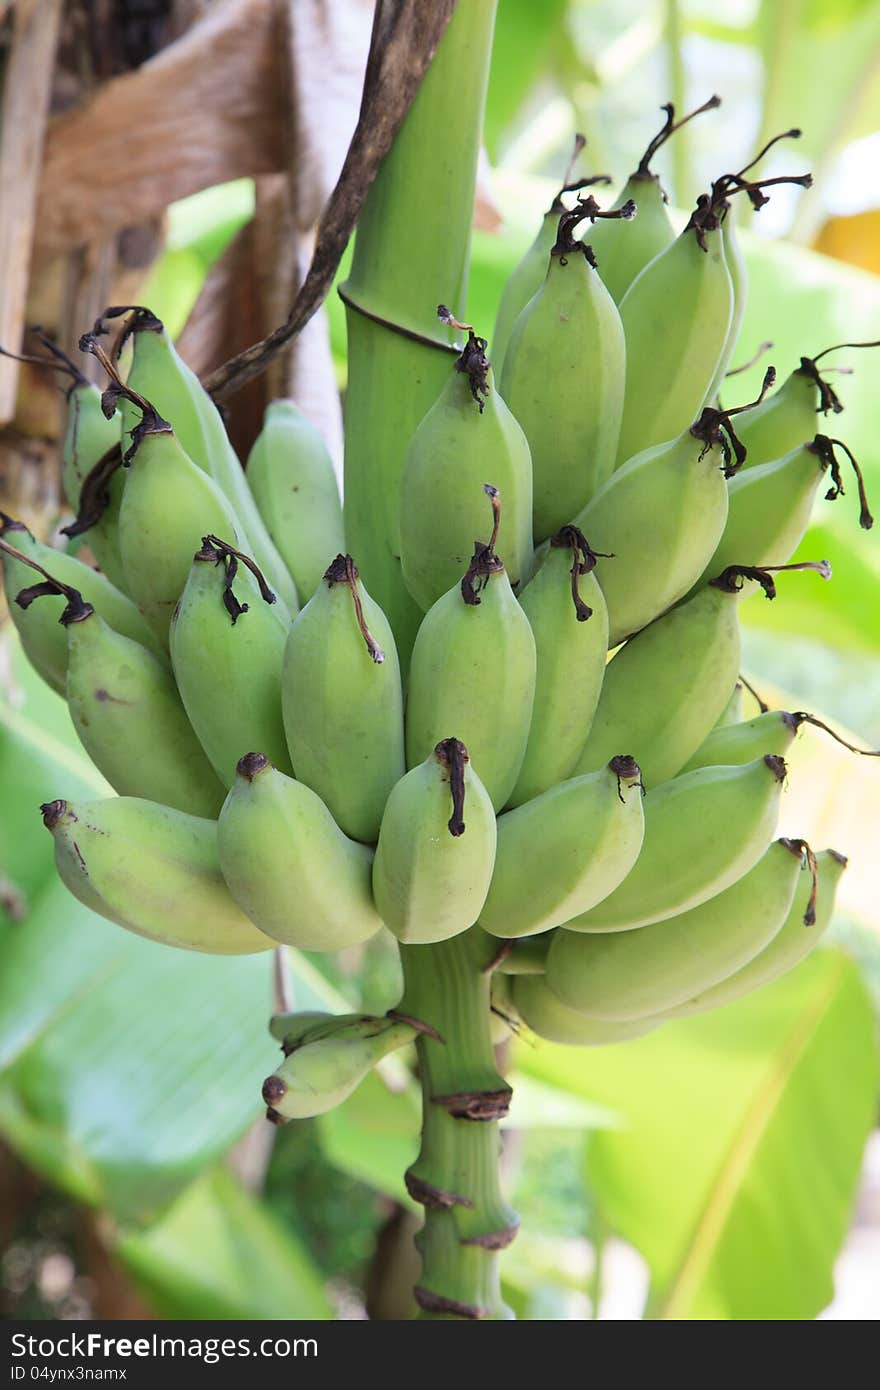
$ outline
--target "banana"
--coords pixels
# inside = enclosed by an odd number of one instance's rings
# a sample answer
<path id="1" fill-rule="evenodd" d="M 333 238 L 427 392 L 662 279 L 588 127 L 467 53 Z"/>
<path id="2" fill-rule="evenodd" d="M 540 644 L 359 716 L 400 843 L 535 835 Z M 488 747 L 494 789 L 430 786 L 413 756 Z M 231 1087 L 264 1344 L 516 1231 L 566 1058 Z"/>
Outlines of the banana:
<path id="1" fill-rule="evenodd" d="M 275 615 L 276 598 L 255 563 L 216 536 L 205 536 L 195 556 L 185 588 L 173 613 L 170 630 L 171 661 L 178 690 L 191 724 L 220 781 L 228 788 L 233 783 L 237 761 L 252 743 L 257 743 L 281 772 L 292 773 L 284 732 L 281 702 L 281 673 L 288 626 Z M 249 601 L 241 602 L 232 586 L 240 574 L 239 585 Z M 237 567 L 239 559 L 246 566 L 242 574 Z"/>
<path id="2" fill-rule="evenodd" d="M 788 915 L 783 925 L 763 951 L 730 976 L 669 1011 L 669 1017 L 686 1016 L 722 1006 L 745 996 L 789 972 L 809 955 L 831 922 L 838 883 L 847 863 L 847 858 L 831 848 L 815 856 L 814 876 L 802 874 Z"/>
<path id="3" fill-rule="evenodd" d="M 529 802 L 498 817 L 498 848 L 488 896 L 479 915 L 479 926 L 494 936 L 509 938 L 545 932 L 586 911 L 607 897 L 629 874 L 639 857 L 645 835 L 640 770 L 633 758 L 618 755 L 601 772 L 563 782 Z"/>
<path id="4" fill-rule="evenodd" d="M 613 470 L 622 407 L 626 349 L 618 310 L 595 269 L 595 259 L 589 246 L 574 239 L 574 227 L 585 218 L 633 218 L 635 209 L 632 203 L 613 213 L 602 212 L 590 194 L 574 211 L 561 214 L 545 282 L 517 319 L 504 360 L 500 392 L 525 432 L 531 452 L 533 472 L 533 526 L 536 543 L 544 540 L 573 518 Z"/>
<path id="5" fill-rule="evenodd" d="M 727 704 L 716 722 L 714 728 L 719 729 L 728 725 L 740 723 L 743 718 L 743 684 L 738 680 L 734 686 L 733 691 Z"/>
<path id="6" fill-rule="evenodd" d="M 125 579 L 119 546 L 118 518 L 124 484 L 120 444 L 121 418 L 115 410 L 108 417 L 104 415 L 101 392 L 83 378 L 74 384 L 67 396 L 67 423 L 62 449 L 62 483 L 67 500 L 77 513 L 76 521 L 61 529 L 70 538 L 87 533 L 89 546 L 100 568 L 117 588 L 125 589 Z"/>
<path id="7" fill-rule="evenodd" d="M 185 454 L 219 486 L 239 520 L 239 541 L 248 554 L 252 553 L 271 584 L 293 614 L 299 609 L 296 587 L 265 526 L 218 411 L 196 376 L 180 357 L 160 320 L 141 305 L 108 309 L 94 327 L 96 336 L 107 331 L 107 320 L 132 312 L 116 344 L 117 353 L 128 338 L 133 337 L 133 354 L 128 383 L 132 392 L 154 402 L 159 415 L 171 422 Z M 138 417 L 132 415 L 133 398 L 123 399 L 123 428 L 128 431 Z M 205 524 L 201 530 L 213 529 L 224 535 L 229 531 Z"/>
<path id="8" fill-rule="evenodd" d="M 645 796 L 645 841 L 636 865 L 620 886 L 595 907 L 565 924 L 570 931 L 624 931 L 677 916 L 720 894 L 756 864 L 774 832 L 786 769 L 783 759 L 768 754 L 742 766 L 703 767 L 659 786 Z"/>
<path id="9" fill-rule="evenodd" d="M 315 1025 L 292 1043 L 283 1063 L 263 1084 L 262 1095 L 268 1107 L 268 1117 L 276 1123 L 323 1114 L 341 1104 L 383 1057 L 413 1041 L 417 1030 L 399 1018 L 343 1015 Z"/>
<path id="10" fill-rule="evenodd" d="M 59 618 L 66 604 L 65 588 L 75 589 L 102 614 L 106 622 L 118 632 L 145 646 L 159 658 L 163 653 L 162 646 L 133 602 L 116 588 L 106 576 L 74 556 L 41 543 L 19 522 L 0 512 L 0 549 L 10 613 L 30 662 L 46 682 L 59 693 L 65 693 L 68 661 L 68 640 Z M 34 570 L 45 577 L 46 585 L 33 586 Z M 45 597 L 44 602 L 35 605 L 31 602 L 38 594 Z"/>
<path id="11" fill-rule="evenodd" d="M 467 748 L 454 737 L 441 741 L 426 761 L 406 774 L 392 789 L 383 814 L 372 872 L 373 895 L 380 915 L 399 940 L 408 944 L 438 942 L 460 934 L 475 923 L 488 893 L 495 860 L 497 830 L 493 805 L 475 770 L 470 766 Z"/>
<path id="12" fill-rule="evenodd" d="M 664 125 L 649 143 L 637 167 L 628 180 L 613 207 L 618 209 L 630 202 L 635 203 L 639 213 L 631 233 L 624 237 L 616 236 L 613 229 L 600 224 L 590 236 L 590 241 L 597 258 L 599 272 L 614 301 L 619 305 L 628 287 L 644 267 L 674 241 L 675 233 L 666 208 L 667 200 L 658 176 L 650 170 L 650 161 L 672 135 L 697 115 L 720 106 L 721 98 L 713 95 L 708 101 L 676 122 L 674 106 L 669 102 L 659 108 L 667 113 Z"/>
<path id="13" fill-rule="evenodd" d="M 614 557 L 614 563 L 602 568 L 601 585 L 609 613 L 609 642 L 612 647 L 643 628 L 687 594 L 712 557 L 724 533 L 728 515 L 728 478 L 738 469 L 740 449 L 730 418 L 746 406 L 721 411 L 707 407 L 687 431 L 668 443 L 642 451 L 617 470 L 575 520 L 600 550 Z M 776 378 L 772 367 L 764 378 L 762 397 Z"/>
<path id="14" fill-rule="evenodd" d="M 343 518 L 338 485 L 331 458 L 319 432 L 292 400 L 278 399 L 267 405 L 262 430 L 254 444 L 247 461 L 246 478 L 268 531 L 295 583 L 299 599 L 305 603 L 317 589 L 325 569 L 328 556 L 345 550 Z"/>
<path id="15" fill-rule="evenodd" d="M 421 421 L 407 451 L 400 493 L 401 562 L 404 580 L 414 599 L 425 611 L 456 583 L 467 566 L 475 539 L 482 529 L 484 514 L 481 485 L 490 476 L 505 500 L 496 548 L 514 588 L 528 579 L 532 561 L 532 466 L 527 438 L 495 388 L 494 375 L 485 352 L 487 340 L 477 337 L 470 325 L 461 325 L 447 313 L 443 321 L 468 332 L 468 343 L 455 362 L 439 398 Z"/>
<path id="16" fill-rule="evenodd" d="M 491 341 L 492 357 L 500 374 L 512 330 L 518 316 L 541 287 L 547 274 L 548 261 L 557 233 L 559 216 L 567 210 L 563 195 L 600 183 L 610 183 L 610 178 L 604 174 L 572 181 L 573 170 L 578 158 L 586 143 L 585 137 L 579 133 L 575 138 L 574 150 L 561 187 L 543 218 L 536 238 L 507 279 L 499 303 L 494 330 Z"/>
<path id="17" fill-rule="evenodd" d="M 614 1023 L 589 1018 L 566 1006 L 554 993 L 541 976 L 517 976 L 510 983 L 511 1002 L 524 1023 L 538 1035 L 548 1041 L 570 1045 L 597 1046 L 619 1043 L 642 1035 L 658 1027 L 661 1020 L 645 1019 Z"/>
<path id="18" fill-rule="evenodd" d="M 375 843 L 388 794 L 405 771 L 402 688 L 396 646 L 386 616 L 365 591 L 351 556 L 339 554 L 325 573 L 323 581 L 293 623 L 285 647 L 282 681 L 282 708 L 286 737 L 295 776 L 320 795 L 345 833 L 358 840 Z"/>
<path id="19" fill-rule="evenodd" d="M 471 563 L 460 584 L 449 590 L 430 609 L 421 623 L 412 654 L 406 710 L 406 751 L 408 767 L 416 767 L 453 728 L 462 739 L 497 812 L 508 802 L 523 762 L 533 706 L 536 674 L 536 643 L 528 619 L 514 596 L 505 570 L 494 551 L 500 508 L 497 490 L 487 485 L 495 514 L 495 524 L 489 544 L 476 543 Z"/>
<path id="20" fill-rule="evenodd" d="M 546 962 L 546 984 L 565 1004 L 592 1018 L 614 1022 L 644 1019 L 673 1008 L 740 969 L 768 945 L 787 919 L 804 860 L 802 843 L 781 838 L 772 843 L 754 867 L 724 891 L 684 913 L 635 930 L 587 935 L 563 930 L 555 934 Z"/>
<path id="21" fill-rule="evenodd" d="M 583 747 L 596 708 L 605 671 L 608 643 L 608 618 L 604 596 L 593 571 L 597 557 L 579 528 L 567 525 L 552 540 L 544 562 L 521 596 L 520 603 L 530 623 L 536 646 L 536 682 L 533 712 L 524 759 L 508 807 L 520 806 L 569 776 Z"/>
<path id="22" fill-rule="evenodd" d="M 97 462 L 111 449 L 119 444 L 122 423 L 115 409 L 108 419 L 102 408 L 102 395 L 98 388 L 84 379 L 74 383 L 67 397 L 67 415 L 65 432 L 61 453 L 61 478 L 64 493 L 70 506 L 76 511 L 79 507 L 83 484 Z"/>
<path id="23" fill-rule="evenodd" d="M 379 930 L 382 924 L 372 900 L 371 887 L 372 850 L 346 837 L 319 796 L 305 785 L 278 772 L 261 753 L 249 753 L 239 760 L 236 778 L 219 816 L 218 843 L 221 868 L 233 897 L 252 921 L 275 940 L 305 950 L 332 951 L 362 942 Z"/>
<path id="24" fill-rule="evenodd" d="M 815 569 L 825 578 L 830 578 L 830 568 L 825 561 L 763 568 L 730 566 L 687 600 L 642 630 L 619 650 L 607 668 L 593 724 L 575 771 L 581 773 L 597 770 L 623 745 L 636 750 L 647 786 L 653 787 L 675 776 L 702 743 L 726 707 L 740 667 L 740 638 L 736 601 L 759 583 L 770 600 L 777 593 L 769 569 Z"/>
<path id="25" fill-rule="evenodd" d="M 816 414 L 840 413 L 844 407 L 838 396 L 817 365 L 822 358 L 844 348 L 866 348 L 880 346 L 879 340 L 872 342 L 846 343 L 829 347 L 812 358 L 801 357 L 800 364 L 772 396 L 743 415 L 738 425 L 738 432 L 747 452 L 746 467 L 750 468 L 778 460 L 815 435 Z"/>
<path id="26" fill-rule="evenodd" d="M 256 929 L 237 907 L 225 885 L 218 862 L 216 823 L 137 798 L 121 797 L 85 803 L 58 800 L 41 806 L 45 826 L 53 833 L 57 871 L 70 892 L 83 904 L 109 920 L 137 934 L 167 945 L 217 954 L 247 954 L 270 949 L 276 944 Z"/>
<path id="27" fill-rule="evenodd" d="M 95 765 L 120 795 L 147 798 L 195 816 L 216 816 L 225 794 L 194 734 L 168 668 L 145 648 L 111 629 L 99 615 L 75 594 L 62 616 L 68 640 L 67 704 L 79 738 Z"/>
<path id="28" fill-rule="evenodd" d="M 802 717 L 786 711 L 767 710 L 748 720 L 714 727 L 703 742 L 681 769 L 680 776 L 698 768 L 714 766 L 739 766 L 752 761 L 766 751 L 782 757 L 787 753 L 803 721 Z"/>

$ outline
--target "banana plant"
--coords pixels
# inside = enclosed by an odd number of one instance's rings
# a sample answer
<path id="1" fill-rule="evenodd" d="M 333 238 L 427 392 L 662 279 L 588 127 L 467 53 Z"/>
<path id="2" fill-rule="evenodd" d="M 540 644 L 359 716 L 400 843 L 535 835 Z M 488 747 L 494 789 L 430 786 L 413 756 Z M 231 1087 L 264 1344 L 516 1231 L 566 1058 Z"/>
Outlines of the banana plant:
<path id="1" fill-rule="evenodd" d="M 48 801 L 43 816 L 65 886 L 84 904 L 121 927 L 184 950 L 246 955 L 285 945 L 333 953 L 385 931 L 397 942 L 403 993 L 386 1015 L 278 1015 L 270 1026 L 284 1059 L 262 1083 L 273 1122 L 327 1114 L 391 1052 L 414 1048 L 424 1097 L 420 1154 L 405 1174 L 412 1201 L 425 1208 L 415 1300 L 422 1320 L 500 1320 L 512 1316 L 500 1291 L 502 1252 L 517 1235 L 500 1179 L 498 1126 L 513 1098 L 495 1046 L 521 1028 L 560 1042 L 602 1047 L 660 1029 L 669 1019 L 732 1001 L 796 966 L 830 922 L 845 856 L 774 835 L 787 772 L 784 755 L 806 713 L 743 722 L 737 705 L 741 602 L 775 598 L 777 572 L 806 569 L 829 579 L 826 560 L 788 564 L 809 520 L 809 502 L 827 470 L 834 493 L 842 492 L 838 446 L 802 410 L 751 404 L 723 409 L 716 398 L 741 321 L 746 285 L 724 230 L 733 193 L 745 193 L 756 207 L 770 183 L 722 171 L 677 239 L 663 227 L 615 262 L 610 248 L 631 233 L 653 148 L 675 128 L 674 109 L 633 176 L 636 193 L 608 212 L 570 181 L 552 210 L 555 235 L 538 244 L 544 274 L 526 299 L 521 273 L 504 299 L 510 321 L 499 388 L 487 339 L 463 321 L 473 197 L 495 4 L 462 0 L 362 210 L 350 277 L 343 290 L 349 330 L 343 509 L 327 451 L 292 403 L 273 403 L 253 452 L 248 477 L 239 466 L 215 404 L 176 352 L 159 319 L 144 308 L 112 309 L 81 340 L 108 376 L 99 420 L 93 394 L 72 394 L 66 473 L 76 532 L 98 537 L 105 574 L 4 520 L 0 544 L 12 612 L 28 656 L 45 680 L 65 693 L 83 747 L 118 795 L 96 802 Z M 602 280 L 603 247 L 615 263 L 633 271 L 625 293 Z M 803 367 L 821 409 L 834 409 L 816 368 Z M 744 475 L 749 437 L 764 438 L 761 464 Z M 134 342 L 127 379 L 119 354 Z"/>

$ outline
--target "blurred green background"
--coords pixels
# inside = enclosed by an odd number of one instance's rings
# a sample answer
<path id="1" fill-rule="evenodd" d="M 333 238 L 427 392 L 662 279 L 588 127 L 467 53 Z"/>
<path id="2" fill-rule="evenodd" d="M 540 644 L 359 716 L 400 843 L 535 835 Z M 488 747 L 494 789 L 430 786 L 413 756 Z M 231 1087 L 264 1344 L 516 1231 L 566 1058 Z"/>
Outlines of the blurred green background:
<path id="1" fill-rule="evenodd" d="M 127 935 L 79 906 L 59 884 L 35 808 L 52 797 L 101 794 L 101 781 L 80 751 L 63 704 L 34 679 L 5 630 L 0 705 L 0 1113 L 4 1300 L 15 1317 L 148 1316 L 221 1318 L 407 1316 L 416 1217 L 401 1177 L 417 1146 L 418 1102 L 406 1067 L 391 1065 L 332 1115 L 271 1131 L 260 1118 L 259 1081 L 274 1065 L 269 962 L 191 957 Z M 517 1096 L 507 1131 L 505 1174 L 524 1229 L 503 1260 L 507 1297 L 521 1317 L 814 1318 L 832 1302 L 834 1267 L 852 1224 L 866 1140 L 877 1120 L 880 953 L 877 853 L 880 769 L 808 729 L 796 743 L 782 829 L 851 855 L 829 944 L 788 978 L 741 1003 L 615 1048 L 573 1050 L 519 1039 L 507 1061 Z M 710 177 L 742 165 L 769 134 L 800 123 L 804 138 L 773 153 L 761 172 L 813 169 L 812 191 L 780 189 L 766 209 L 741 224 L 752 284 L 739 358 L 769 338 L 780 378 L 832 343 L 880 337 L 880 83 L 880 4 L 875 0 L 655 0 L 500 0 L 468 316 L 488 337 L 504 279 L 530 241 L 560 179 L 575 129 L 587 134 L 586 167 L 625 180 L 661 120 L 660 103 L 672 99 L 683 112 L 718 91 L 724 106 L 685 129 L 655 161 L 674 208 L 685 210 Z M 833 561 L 833 584 L 805 576 L 772 605 L 757 597 L 744 604 L 746 673 L 773 705 L 814 711 L 868 746 L 880 746 L 880 556 L 876 533 L 859 532 L 854 486 L 850 496 L 818 507 L 802 556 Z M 143 298 L 174 329 L 181 329 L 211 266 L 253 211 L 253 187 L 239 180 L 172 207 L 167 248 Z M 297 1007 L 383 1009 L 395 1002 L 394 952 L 381 940 L 337 959 L 289 954 Z M 880 508 L 879 351 L 837 355 L 854 375 L 833 378 L 847 409 L 832 425 L 860 459 L 875 508 Z M 335 366 L 344 387 L 344 317 L 334 295 L 328 304 Z M 749 400 L 765 363 L 735 379 L 735 394 Z"/>

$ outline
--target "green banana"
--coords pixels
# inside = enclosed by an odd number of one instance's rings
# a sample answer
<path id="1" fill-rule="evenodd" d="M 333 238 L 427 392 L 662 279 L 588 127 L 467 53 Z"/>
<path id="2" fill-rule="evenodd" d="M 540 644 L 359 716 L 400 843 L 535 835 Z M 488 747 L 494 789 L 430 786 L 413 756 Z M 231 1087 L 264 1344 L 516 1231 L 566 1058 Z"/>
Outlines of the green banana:
<path id="1" fill-rule="evenodd" d="M 172 425 L 184 452 L 221 489 L 238 521 L 241 547 L 254 556 L 270 583 L 293 614 L 299 609 L 296 587 L 265 526 L 217 408 L 196 376 L 180 357 L 160 320 L 141 305 L 109 308 L 95 326 L 95 335 L 107 332 L 106 321 L 131 312 L 115 348 L 117 353 L 128 338 L 133 337 L 133 354 L 128 383 L 133 393 L 153 402 L 159 414 Z M 123 398 L 123 430 L 130 430 L 137 417 L 132 414 L 133 398 Z M 212 527 L 221 534 L 228 534 L 224 528 Z"/>
<path id="2" fill-rule="evenodd" d="M 263 1084 L 262 1095 L 268 1107 L 268 1117 L 277 1123 L 290 1119 L 302 1119 L 325 1113 L 343 1102 L 384 1056 L 415 1040 L 416 1029 L 405 1021 L 391 1017 L 343 1015 L 315 1025 L 292 1043 L 283 1063 Z"/>
<path id="3" fill-rule="evenodd" d="M 641 855 L 624 882 L 598 905 L 565 924 L 570 931 L 624 931 L 676 916 L 715 897 L 748 872 L 762 855 L 775 828 L 786 769 L 783 759 L 769 754 L 741 767 L 703 767 L 648 791 L 645 801 L 645 837 Z"/>
<path id="4" fill-rule="evenodd" d="M 106 622 L 118 632 L 145 646 L 158 657 L 162 655 L 162 646 L 133 602 L 116 588 L 106 576 L 75 556 L 41 543 L 19 522 L 0 512 L 0 549 L 10 613 L 29 661 L 45 681 L 60 694 L 65 693 L 68 661 L 68 640 L 59 618 L 66 604 L 64 587 L 75 589 L 102 614 Z M 43 575 L 50 587 L 31 585 L 34 570 Z M 45 594 L 45 602 L 32 606 L 32 597 Z M 54 590 L 50 586 L 57 580 Z"/>
<path id="5" fill-rule="evenodd" d="M 77 513 L 76 521 L 61 529 L 70 538 L 87 533 L 88 544 L 100 568 L 118 589 L 125 589 L 125 579 L 119 546 L 118 519 L 124 485 L 120 446 L 121 418 L 115 410 L 108 417 L 104 415 L 101 392 L 84 379 L 74 385 L 67 397 L 67 426 L 62 448 L 62 483 L 67 500 Z"/>
<path id="6" fill-rule="evenodd" d="M 771 600 L 777 591 L 768 569 L 732 565 L 692 596 L 641 631 L 619 650 L 607 668 L 594 720 L 576 769 L 579 774 L 599 769 L 622 745 L 636 750 L 647 786 L 654 787 L 676 775 L 705 739 L 727 705 L 740 665 L 740 637 L 736 602 L 758 582 Z M 830 579 L 828 562 L 806 562 L 802 565 L 771 567 L 775 569 L 815 569 Z"/>
<path id="7" fill-rule="evenodd" d="M 469 560 L 474 541 L 483 526 L 484 506 L 480 485 L 490 476 L 505 500 L 496 546 L 514 588 L 527 581 L 532 563 L 532 465 L 527 438 L 496 390 L 484 339 L 446 314 L 444 321 L 468 332 L 468 343 L 455 362 L 439 398 L 421 421 L 409 446 L 401 482 L 400 505 L 401 564 L 404 580 L 414 599 L 425 611 L 455 584 Z"/>
<path id="8" fill-rule="evenodd" d="M 636 209 L 630 204 L 615 212 L 602 212 L 590 194 L 574 211 L 562 213 L 544 284 L 516 320 L 504 361 L 500 392 L 525 432 L 531 452 L 533 472 L 533 526 L 536 543 L 544 540 L 572 520 L 613 470 L 623 400 L 626 348 L 619 312 L 596 271 L 591 247 L 574 239 L 574 227 L 585 218 L 633 218 Z"/>
<path id="9" fill-rule="evenodd" d="M 780 839 L 772 843 L 755 866 L 724 891 L 684 913 L 631 931 L 590 934 L 560 931 L 553 937 L 546 965 L 546 984 L 565 1004 L 592 1018 L 615 1022 L 643 1019 L 667 1011 L 740 969 L 768 945 L 787 919 L 804 860 L 802 842 Z"/>
<path id="10" fill-rule="evenodd" d="M 776 461 L 815 435 L 816 414 L 840 413 L 844 407 L 838 396 L 817 365 L 822 358 L 843 348 L 866 348 L 880 346 L 879 341 L 837 344 L 824 350 L 812 358 L 801 357 L 799 365 L 772 396 L 742 416 L 737 429 L 748 453 L 745 466 L 749 468 Z"/>
<path id="11" fill-rule="evenodd" d="M 372 873 L 373 894 L 379 914 L 398 939 L 408 944 L 438 942 L 460 934 L 476 922 L 487 895 L 495 861 L 497 829 L 492 801 L 470 764 L 466 747 L 455 738 L 440 742 L 425 762 L 406 774 L 391 790 L 382 819 Z"/>
<path id="12" fill-rule="evenodd" d="M 344 551 L 345 545 L 341 500 L 333 464 L 321 434 L 292 400 L 278 399 L 267 405 L 262 430 L 254 444 L 247 461 L 246 478 L 268 531 L 295 583 L 300 600 L 305 603 L 316 591 L 326 567 L 327 556 Z"/>
<path id="13" fill-rule="evenodd" d="M 565 195 L 596 184 L 612 182 L 607 175 L 592 176 L 572 181 L 574 167 L 586 143 L 583 134 L 576 134 L 572 156 L 565 173 L 562 185 L 544 216 L 535 239 L 508 277 L 500 298 L 491 343 L 492 357 L 499 375 L 511 333 L 518 316 L 541 287 L 546 276 L 549 256 L 556 237 L 559 217 L 566 210 Z"/>
<path id="14" fill-rule="evenodd" d="M 486 900 L 479 917 L 479 926 L 494 936 L 509 938 L 545 932 L 600 903 L 626 878 L 639 858 L 644 836 L 640 766 L 629 756 L 617 756 L 599 773 L 562 782 L 531 801 L 499 817 L 495 866 Z"/>
<path id="15" fill-rule="evenodd" d="M 180 696 L 191 724 L 220 781 L 228 788 L 234 782 L 236 763 L 250 744 L 257 743 L 281 772 L 292 773 L 285 739 L 281 701 L 281 675 L 288 625 L 275 614 L 276 598 L 254 562 L 217 537 L 205 536 L 195 556 L 184 590 L 174 611 L 170 629 L 171 662 Z M 232 584 L 238 579 L 248 601 L 242 602 L 236 595 Z M 241 573 L 238 568 L 239 559 L 246 566 Z"/>
<path id="16" fill-rule="evenodd" d="M 716 722 L 714 728 L 719 729 L 728 725 L 740 723 L 743 718 L 743 686 L 741 681 L 737 681 L 727 704 Z"/>
<path id="17" fill-rule="evenodd" d="M 661 1020 L 645 1019 L 614 1023 L 589 1018 L 565 1005 L 540 976 L 517 976 L 509 983 L 512 1004 L 524 1023 L 539 1036 L 549 1041 L 571 1045 L 598 1046 L 616 1044 L 642 1035 L 658 1027 Z"/>
<path id="18" fill-rule="evenodd" d="M 672 135 L 697 115 L 720 106 L 721 98 L 713 95 L 708 101 L 676 122 L 674 107 L 670 102 L 660 106 L 666 113 L 665 125 L 650 142 L 614 205 L 615 210 L 630 202 L 634 202 L 639 212 L 632 232 L 624 237 L 615 236 L 613 230 L 602 225 L 596 227 L 590 238 L 603 282 L 618 306 L 632 282 L 644 267 L 675 240 L 675 232 L 666 208 L 667 200 L 658 176 L 650 170 L 650 161 Z"/>
<path id="19" fill-rule="evenodd" d="M 195 816 L 216 816 L 225 794 L 193 730 L 167 667 L 141 645 L 111 629 L 98 614 L 75 594 L 62 616 L 68 639 L 67 703 L 76 731 L 91 759 L 118 793 L 125 796 L 143 797 Z"/>
<path id="20" fill-rule="evenodd" d="M 303 950 L 331 951 L 362 942 L 379 930 L 382 924 L 372 900 L 371 887 L 372 850 L 346 837 L 321 799 L 311 788 L 278 772 L 261 753 L 249 753 L 239 760 L 236 779 L 219 815 L 218 842 L 221 868 L 233 897 L 260 929 L 276 940 Z"/>
<path id="21" fill-rule="evenodd" d="M 815 877 L 803 875 L 796 891 L 790 911 L 783 925 L 763 951 L 733 974 L 668 1012 L 669 1017 L 687 1016 L 725 1005 L 745 996 L 789 972 L 808 956 L 831 923 L 837 886 L 848 861 L 846 857 L 829 848 L 815 857 Z"/>
<path id="22" fill-rule="evenodd" d="M 120 797 L 85 803 L 58 800 L 41 806 L 45 826 L 54 834 L 56 869 L 70 892 L 88 908 L 132 932 L 164 944 L 216 954 L 245 954 L 268 950 L 275 945 L 244 916 L 231 897 L 220 872 L 217 850 L 216 823 L 139 798 Z"/>
<path id="23" fill-rule="evenodd" d="M 608 617 L 603 593 L 592 571 L 598 558 L 578 527 L 566 526 L 552 540 L 544 562 L 519 598 L 534 635 L 536 650 L 536 680 L 534 704 L 524 759 L 508 806 L 517 807 L 569 777 L 583 746 L 596 708 L 605 671 L 608 643 Z"/>
<path id="24" fill-rule="evenodd" d="M 725 479 L 737 472 L 741 451 L 730 418 L 748 406 L 721 412 L 706 406 L 697 421 L 673 441 L 642 451 L 618 469 L 577 517 L 577 525 L 589 535 L 598 548 L 614 557 L 614 564 L 603 567 L 601 585 L 609 612 L 609 644 L 615 646 L 632 633 L 640 631 L 685 595 L 711 559 L 723 536 L 728 515 L 728 488 Z M 772 367 L 764 378 L 762 397 L 776 378 Z"/>
<path id="25" fill-rule="evenodd" d="M 282 710 L 288 748 L 296 777 L 320 795 L 345 833 L 358 840 L 375 843 L 388 794 L 405 770 L 402 689 L 395 640 L 385 615 L 365 591 L 351 556 L 339 554 L 325 573 L 323 581 L 291 626 L 284 654 L 282 682 Z"/>
<path id="26" fill-rule="evenodd" d="M 803 721 L 800 716 L 785 711 L 767 710 L 747 721 L 716 725 L 682 768 L 678 775 L 683 775 L 702 767 L 742 765 L 752 761 L 766 751 L 784 757 L 791 745 Z"/>
<path id="27" fill-rule="evenodd" d="M 419 629 L 412 654 L 406 709 L 406 752 L 408 767 L 416 767 L 453 728 L 460 734 L 497 812 L 508 802 L 523 763 L 533 706 L 536 674 L 536 647 L 529 621 L 512 592 L 506 572 L 494 549 L 500 511 L 497 489 L 487 486 L 496 518 L 489 544 L 476 543 L 472 560 L 461 582 L 441 597 L 426 614 Z"/>

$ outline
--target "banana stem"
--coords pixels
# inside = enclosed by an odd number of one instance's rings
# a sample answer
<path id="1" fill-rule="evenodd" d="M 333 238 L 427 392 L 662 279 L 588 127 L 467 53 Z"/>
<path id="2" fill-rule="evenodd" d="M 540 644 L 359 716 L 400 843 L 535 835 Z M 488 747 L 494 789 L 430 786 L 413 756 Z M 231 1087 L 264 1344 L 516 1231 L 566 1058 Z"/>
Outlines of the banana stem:
<path id="1" fill-rule="evenodd" d="M 420 1154 L 405 1176 L 410 1195 L 425 1208 L 425 1223 L 417 1239 L 423 1267 L 415 1293 L 421 1320 L 501 1320 L 513 1317 L 500 1292 L 499 1253 L 515 1238 L 519 1220 L 501 1196 L 499 1168 L 500 1140 L 497 1120 L 507 1112 L 511 1091 L 496 1070 L 490 1030 L 490 976 L 487 969 L 497 951 L 497 943 L 475 928 L 455 938 L 432 945 L 400 945 L 406 991 L 398 1009 L 436 1030 L 439 1039 L 422 1032 L 416 1042 L 423 1094 L 423 1121 Z"/>

